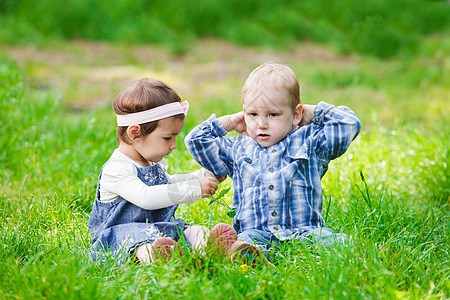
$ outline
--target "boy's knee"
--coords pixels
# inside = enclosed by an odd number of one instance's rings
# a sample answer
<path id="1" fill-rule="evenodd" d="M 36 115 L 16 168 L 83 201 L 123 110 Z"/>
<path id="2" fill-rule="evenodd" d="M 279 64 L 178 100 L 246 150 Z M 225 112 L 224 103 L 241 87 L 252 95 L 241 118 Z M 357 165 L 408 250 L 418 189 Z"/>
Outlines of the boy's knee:
<path id="1" fill-rule="evenodd" d="M 270 239 L 271 233 L 268 233 L 264 231 L 253 229 L 252 230 L 248 230 L 238 234 L 237 239 L 251 244 L 254 245 L 265 246 L 266 248 L 269 243 L 270 245 Z"/>
<path id="2" fill-rule="evenodd" d="M 317 228 L 311 232 L 309 235 L 315 243 L 326 247 L 330 249 L 336 248 L 338 246 L 347 246 L 352 245 L 352 238 L 344 233 L 336 233 L 332 230 L 328 228 Z"/>
<path id="3" fill-rule="evenodd" d="M 253 244 L 254 243 L 253 238 L 253 234 L 249 231 L 245 231 L 237 235 L 237 240 L 245 241 L 245 242 Z"/>

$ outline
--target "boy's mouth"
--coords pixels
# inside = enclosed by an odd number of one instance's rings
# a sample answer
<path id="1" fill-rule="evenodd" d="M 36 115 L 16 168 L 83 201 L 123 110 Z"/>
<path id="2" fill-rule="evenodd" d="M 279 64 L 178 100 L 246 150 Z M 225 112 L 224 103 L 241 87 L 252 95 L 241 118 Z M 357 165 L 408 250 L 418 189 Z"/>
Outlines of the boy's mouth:
<path id="1" fill-rule="evenodd" d="M 269 134 L 261 133 L 263 134 L 258 134 L 258 137 L 262 139 L 266 139 L 270 137 L 270 135 Z"/>

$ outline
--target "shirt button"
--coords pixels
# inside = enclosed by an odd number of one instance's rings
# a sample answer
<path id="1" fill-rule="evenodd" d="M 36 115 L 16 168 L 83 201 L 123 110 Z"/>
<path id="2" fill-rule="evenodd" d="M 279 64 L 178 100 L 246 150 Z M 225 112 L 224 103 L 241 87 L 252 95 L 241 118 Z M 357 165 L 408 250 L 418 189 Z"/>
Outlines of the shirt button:
<path id="1" fill-rule="evenodd" d="M 271 167 L 267 170 L 269 170 L 269 172 L 273 173 L 275 170 L 273 167 Z"/>
<path id="2" fill-rule="evenodd" d="M 276 149 L 272 149 L 271 152 L 271 153 L 275 153 L 277 150 Z"/>
<path id="3" fill-rule="evenodd" d="M 273 190 L 274 188 L 274 186 L 273 185 L 269 185 L 268 189 L 269 187 L 269 190 Z"/>
<path id="4" fill-rule="evenodd" d="M 277 214 L 277 212 L 275 211 L 274 212 L 273 210 L 272 215 L 274 218 Z"/>
<path id="5" fill-rule="evenodd" d="M 245 161 L 250 164 L 252 163 L 252 160 L 250 158 L 246 158 Z"/>

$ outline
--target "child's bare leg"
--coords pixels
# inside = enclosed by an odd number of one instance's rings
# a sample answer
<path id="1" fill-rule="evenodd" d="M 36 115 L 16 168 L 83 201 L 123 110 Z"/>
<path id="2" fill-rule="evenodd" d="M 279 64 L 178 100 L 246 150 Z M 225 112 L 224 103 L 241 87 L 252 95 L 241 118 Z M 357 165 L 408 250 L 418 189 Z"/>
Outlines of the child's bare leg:
<path id="1" fill-rule="evenodd" d="M 141 263 L 145 264 L 149 264 L 153 262 L 153 261 L 151 258 L 151 252 L 152 248 L 151 243 L 147 243 L 137 247 L 136 252 L 136 259 Z"/>
<path id="2" fill-rule="evenodd" d="M 194 250 L 202 250 L 205 248 L 208 238 L 210 234 L 210 230 L 204 226 L 198 225 L 192 225 L 187 228 L 187 229 L 183 231 L 190 244 Z"/>
<path id="3" fill-rule="evenodd" d="M 162 259 L 166 261 L 170 259 L 174 251 L 178 251 L 181 256 L 183 253 L 182 249 L 177 247 L 177 243 L 172 238 L 168 237 L 160 237 L 152 243 L 147 243 L 139 246 L 136 250 L 136 259 L 140 262 L 145 264 L 149 264 L 153 262 L 158 259 Z"/>

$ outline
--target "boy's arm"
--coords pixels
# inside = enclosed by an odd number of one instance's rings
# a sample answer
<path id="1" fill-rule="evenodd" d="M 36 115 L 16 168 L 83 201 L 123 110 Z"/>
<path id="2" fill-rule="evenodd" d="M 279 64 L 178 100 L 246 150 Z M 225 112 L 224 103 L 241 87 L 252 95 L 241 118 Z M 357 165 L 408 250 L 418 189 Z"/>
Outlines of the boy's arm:
<path id="1" fill-rule="evenodd" d="M 334 107 L 336 106 L 324 102 L 320 102 L 315 107 L 314 112 L 313 123 L 322 128 L 322 129 L 319 135 L 317 149 L 321 158 L 327 162 L 340 156 L 347 150 L 351 142 L 355 139 L 359 132 L 361 127 L 360 121 L 354 112 L 347 107 L 343 106 Z"/>
<path id="2" fill-rule="evenodd" d="M 223 138 L 230 130 L 239 130 L 239 132 L 245 134 L 246 127 L 242 126 L 243 120 L 243 112 L 232 115 L 223 116 L 217 119 L 214 114 L 208 119 L 194 128 L 185 138 L 185 143 L 190 153 L 193 157 L 200 165 L 214 173 L 222 176 L 231 175 L 233 174 L 232 163 L 233 159 L 231 154 L 233 141 L 229 138 Z"/>

